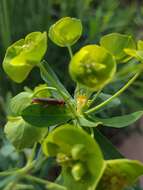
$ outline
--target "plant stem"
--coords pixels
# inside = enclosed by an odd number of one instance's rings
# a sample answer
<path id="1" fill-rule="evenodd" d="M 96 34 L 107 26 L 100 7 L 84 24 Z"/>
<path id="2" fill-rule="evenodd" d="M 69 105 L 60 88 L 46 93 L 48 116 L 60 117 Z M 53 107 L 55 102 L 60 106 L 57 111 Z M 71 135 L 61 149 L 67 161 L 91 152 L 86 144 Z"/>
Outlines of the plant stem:
<path id="1" fill-rule="evenodd" d="M 0 176 L 6 176 L 14 174 L 13 173 L 13 171 L 6 171 L 4 172 L 0 172 Z"/>
<path id="2" fill-rule="evenodd" d="M 28 179 L 26 180 L 32 180 L 30 181 L 36 182 L 41 184 L 46 185 L 50 187 L 51 185 L 54 189 L 54 187 L 57 188 L 55 187 L 59 188 L 58 187 L 62 188 L 63 187 L 63 190 L 65 189 L 63 186 L 59 185 L 52 182 L 50 182 L 46 180 L 33 176 L 29 175 L 25 175 L 24 178 Z"/>
<path id="3" fill-rule="evenodd" d="M 72 60 L 73 54 L 71 46 L 68 45 L 67 47 L 69 52 L 70 57 Z"/>
<path id="4" fill-rule="evenodd" d="M 89 107 L 94 103 L 96 99 L 99 95 L 101 93 L 102 89 L 98 91 L 96 92 L 98 93 L 96 93 L 91 101 L 88 106 Z"/>
<path id="5" fill-rule="evenodd" d="M 105 101 L 98 105 L 88 110 L 89 111 L 83 112 L 86 114 L 90 114 L 98 110 L 109 103 L 117 97 L 122 93 L 136 80 L 140 73 L 140 72 L 136 73 L 122 88 L 111 97 Z"/>
<path id="6" fill-rule="evenodd" d="M 31 154 L 28 159 L 27 164 L 28 166 L 31 162 L 32 164 L 32 162 L 34 159 L 37 146 L 37 142 L 36 142 L 33 147 L 32 150 Z"/>

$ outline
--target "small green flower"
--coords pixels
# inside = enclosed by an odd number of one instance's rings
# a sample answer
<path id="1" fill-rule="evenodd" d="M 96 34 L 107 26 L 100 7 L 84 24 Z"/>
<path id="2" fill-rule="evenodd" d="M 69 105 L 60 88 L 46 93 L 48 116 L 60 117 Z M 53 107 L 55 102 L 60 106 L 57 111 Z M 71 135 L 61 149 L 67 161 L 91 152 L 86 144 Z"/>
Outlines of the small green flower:
<path id="1" fill-rule="evenodd" d="M 82 33 L 82 25 L 80 20 L 75 18 L 65 17 L 64 17 L 51 26 L 49 30 L 49 36 L 52 41 L 59 46 L 63 47 L 70 46 L 76 43 L 77 41 L 80 37 Z"/>
<path id="2" fill-rule="evenodd" d="M 93 90 L 98 90 L 102 88 L 108 83 L 110 82 L 115 73 L 116 69 L 116 63 L 113 57 L 108 51 L 101 47 L 97 45 L 87 45 L 79 50 L 73 57 L 70 63 L 69 67 L 69 71 L 71 75 L 71 76 L 76 82 L 89 88 Z"/>
<path id="3" fill-rule="evenodd" d="M 125 159 L 115 159 L 117 160 L 112 160 L 106 161 L 106 167 L 103 175 L 98 185 L 96 190 L 124 190 L 125 188 L 130 186 L 134 184 L 141 175 L 143 175 L 143 164 L 138 161 Z"/>
<path id="4" fill-rule="evenodd" d="M 11 79 L 18 83 L 20 83 L 24 81 L 27 77 L 30 72 L 34 66 L 36 66 L 41 60 L 45 53 L 47 49 L 47 36 L 46 32 L 40 33 L 42 32 L 32 32 L 25 37 L 25 39 L 22 39 L 16 42 L 7 49 L 5 57 L 3 62 L 3 66 L 4 70 Z"/>
<path id="5" fill-rule="evenodd" d="M 74 190 L 72 189 L 81 190 L 95 190 L 97 184 L 103 173 L 104 169 L 104 162 L 102 154 L 95 140 L 88 134 L 83 130 L 76 127 L 77 126 L 68 125 L 68 124 L 59 127 L 52 131 L 47 137 L 44 141 L 42 147 L 43 147 L 43 151 L 48 157 L 52 156 L 56 157 L 58 164 L 62 166 L 62 176 L 64 180 L 64 184 L 63 185 L 69 190 Z"/>

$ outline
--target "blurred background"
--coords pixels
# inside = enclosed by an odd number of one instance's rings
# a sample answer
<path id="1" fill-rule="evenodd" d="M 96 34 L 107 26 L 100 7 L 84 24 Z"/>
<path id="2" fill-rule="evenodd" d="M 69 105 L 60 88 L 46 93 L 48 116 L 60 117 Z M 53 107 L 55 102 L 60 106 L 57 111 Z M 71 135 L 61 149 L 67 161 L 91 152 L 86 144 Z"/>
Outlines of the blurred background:
<path id="1" fill-rule="evenodd" d="M 97 43 L 102 35 L 112 32 L 118 32 L 133 35 L 135 39 L 143 39 L 143 0 L 108 0 L 104 1 L 100 0 L 28 0 L 0 0 L 0 63 L 2 63 L 7 47 L 15 41 L 23 37 L 28 33 L 35 31 L 48 31 L 50 25 L 52 24 L 60 18 L 65 16 L 69 16 L 79 18 L 82 20 L 84 30 L 82 37 L 77 44 L 73 45 L 73 52 L 76 52 L 82 45 L 93 43 Z M 113 143 L 118 146 L 122 153 L 127 156 L 134 159 L 138 159 L 143 161 L 143 153 L 142 148 L 143 144 L 142 135 L 143 131 L 142 122 L 141 120 L 134 125 L 132 127 L 120 130 L 114 130 L 104 129 L 102 130 L 105 135 L 112 140 Z M 33 70 L 27 80 L 22 84 L 17 84 L 10 80 L 3 71 L 1 66 L 0 73 L 0 131 L 3 131 L 3 126 L 6 120 L 6 115 L 8 112 L 8 105 L 10 97 L 22 91 L 24 86 L 27 86 L 32 88 L 36 85 L 42 82 L 39 74 L 37 70 Z M 119 115 L 126 113 L 130 113 L 134 111 L 143 109 L 143 77 L 140 77 L 120 98 L 122 104 L 114 109 L 109 109 L 100 114 L 103 115 L 108 114 L 108 116 Z M 46 57 L 47 60 L 61 80 L 71 93 L 73 92 L 74 84 L 68 74 L 68 64 L 70 59 L 66 48 L 61 48 L 55 45 L 49 39 L 48 44 L 48 49 Z M 12 146 L 8 144 L 4 137 L 2 132 L 0 132 L 0 156 L 0 171 L 13 166 L 15 162 L 19 157 Z M 114 89 L 118 89 L 122 84 L 124 81 L 114 84 Z M 113 89 L 108 90 L 113 93 Z M 22 155 L 21 160 L 25 158 Z"/>

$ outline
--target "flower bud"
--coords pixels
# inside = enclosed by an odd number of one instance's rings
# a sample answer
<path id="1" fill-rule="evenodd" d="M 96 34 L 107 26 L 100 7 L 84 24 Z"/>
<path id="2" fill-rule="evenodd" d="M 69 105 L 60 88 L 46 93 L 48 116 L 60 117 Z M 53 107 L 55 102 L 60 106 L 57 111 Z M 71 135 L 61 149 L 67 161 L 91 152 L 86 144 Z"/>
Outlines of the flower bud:
<path id="1" fill-rule="evenodd" d="M 108 83 L 109 83 L 114 75 L 116 70 L 116 63 L 113 57 L 108 51 L 101 47 L 97 45 L 88 45 L 80 49 L 80 51 L 75 54 L 72 59 L 69 66 L 69 71 L 73 80 L 74 80 L 78 83 L 85 86 L 94 91 L 98 90 L 102 88 Z"/>
<path id="2" fill-rule="evenodd" d="M 35 66 L 40 62 L 46 51 L 47 47 L 47 35 L 45 31 L 44 33 L 38 32 L 32 32 L 25 37 L 25 39 L 22 39 L 16 42 L 7 49 L 5 57 L 3 62 L 3 66 L 4 70 L 11 79 L 18 83 L 20 83 L 24 81 L 34 66 Z"/>
<path id="3" fill-rule="evenodd" d="M 63 47 L 70 46 L 76 43 L 77 41 L 80 37 L 82 33 L 82 25 L 80 20 L 75 18 L 65 17 L 64 17 L 51 26 L 49 30 L 49 36 L 52 41 L 59 46 Z"/>

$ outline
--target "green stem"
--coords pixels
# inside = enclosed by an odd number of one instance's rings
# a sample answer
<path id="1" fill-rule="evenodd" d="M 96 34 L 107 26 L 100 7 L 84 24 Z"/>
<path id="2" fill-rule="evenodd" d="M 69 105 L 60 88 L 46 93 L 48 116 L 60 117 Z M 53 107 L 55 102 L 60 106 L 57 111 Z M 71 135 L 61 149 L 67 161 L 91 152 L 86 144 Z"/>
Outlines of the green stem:
<path id="1" fill-rule="evenodd" d="M 70 57 L 72 60 L 73 54 L 71 46 L 68 45 L 67 47 L 69 52 Z"/>
<path id="2" fill-rule="evenodd" d="M 137 78 L 139 76 L 140 72 L 137 73 L 128 81 L 126 85 L 125 85 L 117 92 L 111 97 L 105 101 L 98 105 L 92 108 L 85 112 L 85 114 L 90 114 L 98 110 L 103 107 L 109 103 L 125 91 Z"/>
<path id="3" fill-rule="evenodd" d="M 94 96 L 90 103 L 89 102 L 88 107 L 92 107 L 91 106 L 95 101 L 99 95 L 101 93 L 102 89 L 98 91 L 97 92 Z"/>
<path id="4" fill-rule="evenodd" d="M 55 187 L 59 188 L 58 187 L 62 188 L 63 187 L 63 190 L 65 189 L 63 186 L 56 184 L 43 179 L 33 176 L 29 175 L 25 175 L 24 178 L 26 178 L 28 180 L 39 183 L 40 184 L 46 185 L 50 187 L 51 185 L 54 189 L 54 187 L 57 188 Z"/>
<path id="5" fill-rule="evenodd" d="M 15 172 L 13 171 L 7 171 L 3 172 L 0 172 L 0 177 L 9 176 L 7 175 L 11 175 Z"/>
<path id="6" fill-rule="evenodd" d="M 34 159 L 36 151 L 37 146 L 37 142 L 36 142 L 33 147 L 32 150 L 31 154 L 28 159 L 27 164 L 28 166 L 31 162 L 32 164 L 32 162 Z"/>

